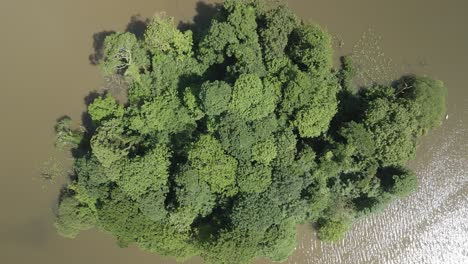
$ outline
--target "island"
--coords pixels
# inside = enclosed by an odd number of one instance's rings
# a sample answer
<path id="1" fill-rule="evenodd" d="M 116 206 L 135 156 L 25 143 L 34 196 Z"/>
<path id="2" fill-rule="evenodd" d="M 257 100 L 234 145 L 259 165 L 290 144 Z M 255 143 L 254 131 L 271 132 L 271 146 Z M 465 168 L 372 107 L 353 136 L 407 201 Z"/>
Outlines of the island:
<path id="1" fill-rule="evenodd" d="M 406 165 L 414 155 L 420 137 L 441 123 L 446 113 L 446 90 L 442 82 L 427 77 L 410 75 L 401 77 L 390 85 L 374 84 L 368 87 L 359 87 L 353 80 L 357 71 L 351 57 L 343 57 L 341 67 L 334 68 L 331 36 L 319 26 L 302 21 L 286 5 L 270 5 L 258 0 L 225 0 L 207 28 L 194 34 L 191 30 L 178 30 L 172 18 L 162 14 L 151 18 L 143 37 L 127 32 L 117 32 L 106 37 L 102 59 L 99 66 L 104 76 L 118 79 L 127 85 L 125 100 L 118 100 L 109 93 L 102 93 L 89 104 L 87 112 L 92 124 L 84 131 L 73 128 L 70 118 L 61 118 L 56 125 L 57 146 L 69 146 L 74 154 L 74 164 L 70 182 L 60 195 L 55 225 L 60 235 L 73 238 L 81 231 L 93 228 L 113 235 L 120 246 L 135 245 L 144 250 L 182 260 L 201 255 L 206 263 L 250 263 L 258 257 L 280 262 L 286 260 L 296 247 L 296 227 L 300 224 L 309 224 L 315 227 L 319 239 L 331 242 L 340 240 L 356 220 L 381 210 L 396 199 L 405 197 L 417 188 L 417 177 Z"/>

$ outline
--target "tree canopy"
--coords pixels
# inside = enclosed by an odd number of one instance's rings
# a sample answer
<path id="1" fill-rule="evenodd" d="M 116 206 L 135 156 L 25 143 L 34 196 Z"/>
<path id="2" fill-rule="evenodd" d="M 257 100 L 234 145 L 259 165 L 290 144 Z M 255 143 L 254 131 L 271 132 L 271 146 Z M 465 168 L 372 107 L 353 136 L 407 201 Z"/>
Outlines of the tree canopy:
<path id="1" fill-rule="evenodd" d="M 74 177 L 62 194 L 56 217 L 56 226 L 61 235 L 74 238 L 81 230 L 95 228 L 114 235 L 120 246 L 134 244 L 145 250 L 182 260 L 199 255 L 208 263 L 249 263 L 258 256 L 281 262 L 292 253 L 296 244 L 296 225 L 311 222 L 317 229 L 319 238 L 325 241 L 336 241 L 342 238 L 355 219 L 380 209 L 396 198 L 405 197 L 417 187 L 417 177 L 405 165 L 414 155 L 418 139 L 425 133 L 441 123 L 444 115 L 446 90 L 441 82 L 426 77 L 408 76 L 396 81 L 390 86 L 378 85 L 356 89 L 352 80 L 356 70 L 349 58 L 345 58 L 341 69 L 333 70 L 331 36 L 319 26 L 304 22 L 285 6 L 268 7 L 262 1 L 226 0 L 206 31 L 194 40 L 191 31 L 180 31 L 173 24 L 173 19 L 160 15 L 150 20 L 145 34 L 141 39 L 129 32 L 112 34 L 105 39 L 104 57 L 100 65 L 104 75 L 117 75 L 128 83 L 128 102 L 120 102 L 108 94 L 97 98 L 87 108 L 93 125 L 85 133 L 70 129 L 70 118 L 62 119 L 56 126 L 58 145 L 80 149 L 75 156 Z"/>

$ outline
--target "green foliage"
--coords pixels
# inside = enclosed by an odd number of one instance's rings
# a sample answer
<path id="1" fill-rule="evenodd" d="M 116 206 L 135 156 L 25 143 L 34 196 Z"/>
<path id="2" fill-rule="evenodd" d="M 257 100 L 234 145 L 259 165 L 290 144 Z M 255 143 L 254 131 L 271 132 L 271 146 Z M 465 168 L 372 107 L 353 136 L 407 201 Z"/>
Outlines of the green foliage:
<path id="1" fill-rule="evenodd" d="M 413 171 L 407 171 L 403 174 L 399 175 L 394 175 L 393 179 L 395 182 L 390 191 L 393 194 L 400 197 L 404 197 L 411 193 L 416 189 L 418 185 L 418 181 Z"/>
<path id="2" fill-rule="evenodd" d="M 179 230 L 188 230 L 196 217 L 209 215 L 216 204 L 216 195 L 211 190 L 209 185 L 199 177 L 199 175 L 194 169 L 184 168 L 176 177 L 176 187 L 177 207 L 171 215 L 170 222 Z"/>
<path id="3" fill-rule="evenodd" d="M 214 137 L 207 135 L 203 135 L 191 148 L 188 153 L 188 160 L 189 164 L 202 180 L 208 183 L 213 193 L 233 192 L 232 187 L 235 181 L 235 176 L 238 162 L 234 158 L 224 153 L 221 145 Z"/>
<path id="4" fill-rule="evenodd" d="M 202 85 L 200 95 L 200 99 L 202 103 L 204 112 L 208 115 L 213 116 L 219 115 L 227 110 L 229 103 L 231 99 L 231 87 L 225 82 L 216 81 L 214 82 L 207 82 Z"/>
<path id="5" fill-rule="evenodd" d="M 403 165 L 408 160 L 413 157 L 418 136 L 421 135 L 421 132 L 430 128 L 441 122 L 445 109 L 445 90 L 438 81 L 431 81 L 426 78 L 420 78 L 414 77 L 412 81 L 414 85 L 404 88 L 397 86 L 396 88 L 380 86 L 364 91 L 363 96 L 363 101 L 365 102 L 364 125 L 372 135 L 375 143 L 377 160 L 384 166 L 395 165 Z M 398 83 L 405 83 L 405 77 Z"/>
<path id="6" fill-rule="evenodd" d="M 246 74 L 240 76 L 236 81 L 234 86 L 232 98 L 230 105 L 231 112 L 248 121 L 260 119 L 273 112 L 275 109 L 278 98 L 278 92 L 273 89 L 275 87 L 266 87 L 263 85 L 261 80 L 258 76 L 250 74 Z"/>
<path id="7" fill-rule="evenodd" d="M 293 12 L 284 6 L 278 6 L 278 7 L 267 11 L 264 16 L 259 17 L 265 25 L 260 30 L 261 43 L 263 48 L 264 58 L 267 62 L 280 58 L 284 55 L 284 51 L 288 43 L 289 37 L 293 29 L 299 26 L 299 20 Z"/>
<path id="8" fill-rule="evenodd" d="M 350 122 L 345 124 L 340 131 L 340 135 L 346 139 L 346 143 L 352 145 L 357 153 L 363 158 L 367 158 L 372 157 L 375 151 L 375 147 L 372 140 L 372 134 L 366 130 L 366 129 L 362 124 L 354 122 Z"/>
<path id="9" fill-rule="evenodd" d="M 79 130 L 71 128 L 71 119 L 67 116 L 60 118 L 55 126 L 56 137 L 55 142 L 55 146 L 59 148 L 63 148 L 67 146 L 73 147 L 77 147 L 81 142 L 83 137 L 83 132 Z"/>
<path id="10" fill-rule="evenodd" d="M 55 225 L 58 231 L 61 235 L 65 237 L 74 238 L 80 231 L 89 229 L 93 227 L 96 223 L 96 215 L 86 204 L 82 204 L 72 196 L 67 196 L 60 201 L 60 205 L 56 216 Z"/>
<path id="11" fill-rule="evenodd" d="M 306 138 L 309 137 L 314 137 L 318 136 L 323 132 L 327 130 L 330 121 L 336 111 L 336 106 L 329 104 L 312 103 L 297 113 L 296 119 L 294 123 L 297 127 L 301 136 Z"/>
<path id="12" fill-rule="evenodd" d="M 159 145 L 143 156 L 129 159 L 123 167 L 122 174 L 120 178 L 117 182 L 124 192 L 132 198 L 136 199 L 148 192 L 166 187 L 167 179 L 169 175 L 168 168 L 170 164 L 169 157 L 170 159 L 170 154 L 167 148 L 163 145 Z"/>
<path id="13" fill-rule="evenodd" d="M 193 242 L 193 240 L 190 234 L 186 232 L 179 232 L 171 224 L 156 224 L 151 222 L 144 225 L 145 230 L 141 233 L 137 243 L 141 248 L 161 255 L 175 257 L 177 260 L 182 261 L 187 259 L 193 256 L 200 255 L 200 249 Z"/>
<path id="14" fill-rule="evenodd" d="M 353 93 L 357 91 L 357 86 L 353 83 L 353 79 L 356 77 L 357 71 L 353 63 L 351 56 L 342 56 L 341 59 L 342 69 L 341 69 L 338 77 L 340 78 L 342 88 L 347 91 L 349 92 L 353 92 Z"/>
<path id="15" fill-rule="evenodd" d="M 175 96 L 161 96 L 156 97 L 154 100 L 144 102 L 136 111 L 132 111 L 132 115 L 130 121 L 130 128 L 139 132 L 142 134 L 149 134 L 162 131 L 173 132 L 179 132 L 195 124 L 195 121 L 192 117 L 189 110 L 181 104 L 179 99 Z M 173 121 L 177 120 L 177 122 Z"/>
<path id="16" fill-rule="evenodd" d="M 312 74 L 301 71 L 294 66 L 288 73 L 291 77 L 283 91 L 282 111 L 289 115 L 295 115 L 293 123 L 298 129 L 302 137 L 316 137 L 327 130 L 330 122 L 336 113 L 337 109 L 337 101 L 336 97 L 337 89 L 337 79 L 329 74 L 323 78 L 314 78 Z"/>
<path id="17" fill-rule="evenodd" d="M 199 53 L 199 57 L 205 66 L 211 66 L 217 64 L 221 64 L 228 60 L 234 62 L 226 68 L 226 74 L 235 78 L 241 74 L 255 74 L 261 76 L 265 73 L 265 68 L 263 64 L 261 48 L 259 41 L 259 37 L 256 31 L 257 27 L 255 6 L 251 2 L 247 1 L 228 0 L 224 2 L 224 9 L 218 19 L 213 21 L 208 33 L 205 35 L 200 44 Z"/>
<path id="18" fill-rule="evenodd" d="M 340 220 L 329 220 L 322 224 L 319 229 L 318 234 L 319 239 L 326 241 L 332 242 L 341 240 L 344 236 L 345 232 L 349 229 L 350 225 L 350 221 Z"/>
<path id="19" fill-rule="evenodd" d="M 124 110 L 123 106 L 118 104 L 114 98 L 108 95 L 104 98 L 98 97 L 93 102 L 93 103 L 88 106 L 88 112 L 94 122 L 99 122 L 105 119 L 110 118 L 120 118 L 124 115 Z"/>
<path id="20" fill-rule="evenodd" d="M 275 262 L 282 262 L 286 261 L 289 256 L 294 250 L 297 244 L 296 237 L 296 224 L 294 220 L 289 219 L 278 225 L 274 225 L 269 228 L 265 233 L 261 247 L 264 256 L 271 260 Z"/>
<path id="21" fill-rule="evenodd" d="M 118 73 L 123 73 L 123 75 L 133 78 L 138 78 L 139 70 L 148 67 L 149 61 L 146 56 L 145 51 L 141 46 L 134 34 L 126 32 L 127 33 L 117 33 L 106 37 L 104 47 L 104 60 L 101 65 L 102 70 L 104 75 L 110 75 Z"/>
<path id="22" fill-rule="evenodd" d="M 116 75 L 128 84 L 128 104 L 122 105 L 110 96 L 98 97 L 88 108 L 94 127 L 86 133 L 72 129 L 70 118 L 61 119 L 56 125 L 57 145 L 70 145 L 75 148 L 74 176 L 60 200 L 56 222 L 57 229 L 63 236 L 74 237 L 79 231 L 94 227 L 115 236 L 120 246 L 134 244 L 145 250 L 182 260 L 199 255 L 208 263 L 250 263 L 254 258 L 265 257 L 274 261 L 285 261 L 296 246 L 296 224 L 309 222 L 318 228 L 318 237 L 327 242 L 340 240 L 356 218 L 378 211 L 397 198 L 406 196 L 417 187 L 416 175 L 403 166 L 414 155 L 419 136 L 440 123 L 444 116 L 446 92 L 441 82 L 415 76 L 402 78 L 392 86 L 365 87 L 358 92 L 352 84 L 356 70 L 348 57 L 343 58 L 341 71 L 332 69 L 331 37 L 317 26 L 300 21 L 286 6 L 269 7 L 261 0 L 226 0 L 209 27 L 193 43 L 191 31 L 182 32 L 173 26 L 173 19 L 160 15 L 151 20 L 142 40 L 130 33 L 117 33 L 106 37 L 102 67 L 103 75 Z"/>
<path id="23" fill-rule="evenodd" d="M 250 166 L 252 165 L 247 165 L 239 169 L 239 175 L 237 179 L 237 183 L 241 192 L 256 193 L 260 193 L 264 191 L 271 183 L 271 168 L 267 166 L 260 165 Z"/>
<path id="24" fill-rule="evenodd" d="M 91 139 L 91 146 L 92 152 L 96 157 L 102 165 L 103 167 L 108 168 L 113 164 L 125 158 L 128 154 L 132 143 L 130 138 L 126 137 L 123 125 L 117 119 L 113 119 L 103 123 L 96 131 L 96 132 Z"/>
<path id="25" fill-rule="evenodd" d="M 385 190 L 386 191 L 391 194 L 400 197 L 404 197 L 408 195 L 416 189 L 418 185 L 418 181 L 415 174 L 410 170 L 403 167 L 387 167 L 382 169 L 379 176 L 382 182 L 382 185 Z"/>
<path id="26" fill-rule="evenodd" d="M 173 17 L 166 17 L 163 15 L 153 16 L 145 32 L 145 45 L 153 54 L 157 55 L 160 53 L 168 53 L 180 58 L 192 55 L 192 31 L 181 32 L 174 27 Z"/>
<path id="27" fill-rule="evenodd" d="M 332 56 L 331 37 L 318 26 L 316 25 L 305 24 L 296 28 L 292 33 L 289 46 L 289 53 L 292 60 L 302 68 L 310 72 L 315 76 L 319 76 L 324 74 L 330 70 L 332 63 Z"/>
<path id="28" fill-rule="evenodd" d="M 438 80 L 433 80 L 426 77 L 420 78 L 412 76 L 414 77 L 403 78 L 399 83 L 397 87 L 398 93 L 402 93 L 402 96 L 410 100 L 415 115 L 418 122 L 418 127 L 422 133 L 424 133 L 433 128 L 441 124 L 446 112 L 446 95 L 447 91 L 444 87 L 442 82 Z"/>
<path id="29" fill-rule="evenodd" d="M 275 159 L 277 155 L 275 142 L 271 139 L 268 139 L 268 140 L 256 143 L 253 147 L 252 152 L 252 160 L 255 161 L 268 165 L 271 161 Z"/>
<path id="30" fill-rule="evenodd" d="M 205 251 L 202 255 L 205 260 L 205 263 L 210 264 L 245 264 L 250 263 L 255 256 L 258 250 L 257 244 L 261 240 L 261 236 L 257 232 L 247 233 L 237 230 L 233 230 L 231 231 L 223 230 L 215 242 L 205 245 Z"/>
<path id="31" fill-rule="evenodd" d="M 349 202 L 342 196 L 336 196 L 333 206 L 331 206 L 323 212 L 322 217 L 318 221 L 318 236 L 321 240 L 330 242 L 337 241 L 341 240 L 344 236 L 346 232 L 350 227 L 355 213 L 347 202 Z"/>
<path id="32" fill-rule="evenodd" d="M 190 115 L 194 120 L 198 120 L 204 117 L 205 114 L 199 105 L 198 98 L 197 98 L 195 89 L 188 87 L 184 90 L 183 97 L 184 105 L 186 106 L 189 111 Z"/>

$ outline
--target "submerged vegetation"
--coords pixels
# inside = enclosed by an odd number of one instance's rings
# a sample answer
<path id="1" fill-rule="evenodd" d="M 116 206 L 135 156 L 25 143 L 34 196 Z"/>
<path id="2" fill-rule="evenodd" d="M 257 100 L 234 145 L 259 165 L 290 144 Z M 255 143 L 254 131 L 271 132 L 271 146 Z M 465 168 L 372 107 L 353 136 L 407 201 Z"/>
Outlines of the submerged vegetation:
<path id="1" fill-rule="evenodd" d="M 284 261 L 296 247 L 296 224 L 312 223 L 317 227 L 319 238 L 325 241 L 335 241 L 341 239 L 355 219 L 381 209 L 394 199 L 405 196 L 417 187 L 416 175 L 404 166 L 413 157 L 419 136 L 441 123 L 445 110 L 445 89 L 441 82 L 424 77 L 411 76 L 402 78 L 390 86 L 375 85 L 357 90 L 353 82 L 356 71 L 350 58 L 344 58 L 341 70 L 332 69 L 331 36 L 318 26 L 303 22 L 284 6 L 267 7 L 260 1 L 242 1 L 226 0 L 206 31 L 195 39 L 190 31 L 179 31 L 166 16 L 154 16 L 141 40 L 131 33 L 115 33 L 106 38 L 101 68 L 105 76 L 119 76 L 128 83 L 127 102 L 121 103 L 108 94 L 98 97 L 87 108 L 93 125 L 86 133 L 71 130 L 69 119 L 61 120 L 56 128 L 58 145 L 70 145 L 76 149 L 73 180 L 62 194 L 57 214 L 56 227 L 63 236 L 74 237 L 82 230 L 95 228 L 114 235 L 121 246 L 136 244 L 142 249 L 183 260 L 195 256 L 202 256 L 206 263 L 249 263 L 253 258 L 262 257 L 275 261 Z"/>

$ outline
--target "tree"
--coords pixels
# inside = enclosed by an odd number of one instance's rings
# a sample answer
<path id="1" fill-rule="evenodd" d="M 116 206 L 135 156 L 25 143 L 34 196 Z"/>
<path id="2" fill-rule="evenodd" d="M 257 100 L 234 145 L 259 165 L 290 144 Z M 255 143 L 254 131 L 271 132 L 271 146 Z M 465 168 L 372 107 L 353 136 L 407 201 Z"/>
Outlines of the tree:
<path id="1" fill-rule="evenodd" d="M 260 193 L 264 191 L 271 183 L 271 169 L 269 166 L 259 165 L 246 165 L 239 169 L 239 175 L 237 179 L 237 184 L 241 192 L 254 193 Z"/>
<path id="2" fill-rule="evenodd" d="M 275 8 L 267 11 L 264 16 L 261 17 L 264 27 L 260 28 L 260 35 L 263 48 L 264 58 L 267 62 L 280 58 L 284 55 L 284 51 L 288 43 L 289 37 L 293 29 L 299 27 L 299 20 L 293 12 L 284 6 L 279 6 Z"/>
<path id="3" fill-rule="evenodd" d="M 219 115 L 227 110 L 231 99 L 231 93 L 232 89 L 227 83 L 218 81 L 213 82 L 207 82 L 202 85 L 200 95 L 200 99 L 202 103 L 204 112 L 208 115 L 213 116 Z"/>
<path id="4" fill-rule="evenodd" d="M 261 248 L 263 252 L 262 254 L 269 259 L 276 262 L 282 262 L 286 261 L 289 256 L 294 250 L 297 244 L 296 235 L 296 227 L 294 219 L 287 219 L 280 224 L 271 226 L 265 233 L 263 241 Z"/>
<path id="5" fill-rule="evenodd" d="M 170 133 L 179 132 L 195 124 L 195 120 L 191 117 L 190 112 L 187 108 L 182 105 L 177 97 L 172 95 L 164 96 L 160 95 L 153 100 L 144 102 L 137 110 L 131 112 L 130 123 L 130 128 L 135 130 L 143 134 L 148 134 L 165 131 Z M 177 122 L 173 121 L 177 120 Z"/>
<path id="6" fill-rule="evenodd" d="M 410 170 L 406 168 L 398 166 L 390 166 L 392 167 L 387 167 L 380 170 L 379 175 L 382 182 L 382 185 L 385 191 L 391 194 L 402 198 L 408 195 L 416 189 L 418 185 L 418 181 L 415 174 Z"/>
<path id="7" fill-rule="evenodd" d="M 88 106 L 88 112 L 94 122 L 99 122 L 107 118 L 121 118 L 124 114 L 124 110 L 123 106 L 118 104 L 114 98 L 108 95 L 103 98 L 99 97 L 94 100 L 93 103 Z"/>
<path id="8" fill-rule="evenodd" d="M 176 176 L 176 187 L 177 207 L 171 215 L 170 220 L 177 229 L 183 231 L 188 231 L 191 225 L 198 216 L 203 217 L 211 213 L 216 204 L 216 195 L 211 190 L 209 184 L 202 180 L 197 172 L 193 169 L 186 167 Z"/>
<path id="9" fill-rule="evenodd" d="M 111 75 L 126 82 L 128 102 L 121 104 L 110 95 L 98 96 L 87 108 L 93 124 L 91 131 L 72 130 L 70 118 L 60 119 L 56 127 L 58 146 L 66 144 L 72 147 L 75 159 L 72 180 L 64 190 L 57 212 L 56 226 L 60 234 L 73 238 L 82 230 L 94 228 L 113 235 L 121 247 L 134 244 L 144 250 L 183 260 L 199 255 L 208 263 L 249 263 L 255 258 L 264 257 L 274 261 L 285 261 L 296 246 L 296 225 L 307 222 L 316 226 L 320 240 L 333 242 L 342 239 L 355 219 L 380 210 L 397 198 L 406 196 L 417 187 L 417 177 L 404 165 L 413 157 L 420 136 L 440 123 L 443 118 L 446 92 L 441 82 L 424 77 L 408 76 L 386 86 L 377 85 L 355 89 L 352 79 L 357 72 L 348 56 L 343 58 L 341 70 L 332 69 L 331 36 L 318 26 L 302 21 L 284 5 L 270 6 L 261 0 L 226 0 L 215 15 L 209 28 L 203 29 L 194 42 L 191 31 L 181 31 L 175 27 L 172 18 L 162 15 L 152 17 L 142 40 L 131 33 L 115 33 L 106 38 L 101 68 L 105 76 Z"/>
<path id="10" fill-rule="evenodd" d="M 224 153 L 220 143 L 213 137 L 209 135 L 203 135 L 191 148 L 188 153 L 188 160 L 189 164 L 199 176 L 203 180 L 211 187 L 212 192 L 219 193 L 227 192 L 229 195 L 234 193 L 233 185 L 235 181 L 235 176 L 238 162 L 232 157 Z"/>
<path id="11" fill-rule="evenodd" d="M 238 115 L 245 120 L 255 120 L 263 118 L 274 111 L 278 97 L 278 92 L 273 89 L 267 89 L 273 87 L 265 87 L 258 76 L 250 74 L 242 75 L 236 80 L 233 90 L 232 101 L 231 99 L 230 108 L 231 112 Z"/>
<path id="12" fill-rule="evenodd" d="M 74 129 L 71 128 L 71 118 L 67 116 L 64 116 L 58 120 L 56 125 L 55 126 L 56 137 L 55 142 L 56 147 L 61 148 L 65 147 L 66 146 L 77 147 L 81 142 L 83 138 L 83 131 L 78 130 Z"/>
<path id="13" fill-rule="evenodd" d="M 181 58 L 185 56 L 191 56 L 192 52 L 192 31 L 181 32 L 174 27 L 173 18 L 165 16 L 162 14 L 153 17 L 149 23 L 145 33 L 145 39 L 144 43 L 147 49 L 149 49 L 153 54 L 157 55 L 160 53 L 168 53 L 178 58 Z"/>
<path id="14" fill-rule="evenodd" d="M 254 145 L 252 151 L 252 161 L 256 161 L 267 165 L 271 163 L 270 162 L 276 158 L 277 153 L 275 144 L 274 140 L 270 138 L 264 141 L 259 142 Z"/>
<path id="15" fill-rule="evenodd" d="M 423 133 L 441 124 L 446 112 L 446 102 L 445 100 L 447 92 L 441 81 L 435 80 L 425 77 L 419 77 L 411 76 L 406 78 L 402 78 L 397 85 L 397 89 L 400 96 L 409 99 L 410 103 L 409 103 L 416 116 L 418 123 L 419 130 Z"/>
<path id="16" fill-rule="evenodd" d="M 366 129 L 363 124 L 354 122 L 349 122 L 344 125 L 339 132 L 341 136 L 345 138 L 346 142 L 356 148 L 356 152 L 360 157 L 365 158 L 372 157 L 375 151 L 375 147 L 373 143 L 374 143 L 372 139 L 372 134 L 368 131 Z"/>
<path id="17" fill-rule="evenodd" d="M 317 25 L 304 24 L 294 29 L 291 36 L 288 51 L 291 58 L 300 68 L 308 71 L 315 76 L 325 75 L 330 70 L 332 63 L 332 55 L 331 40 L 330 36 L 326 33 Z"/>
<path id="18" fill-rule="evenodd" d="M 257 32 L 256 12 L 255 5 L 250 1 L 226 0 L 223 6 L 224 10 L 223 15 L 220 15 L 218 20 L 215 20 L 210 28 L 208 33 L 202 40 L 200 44 L 200 58 L 205 66 L 211 66 L 214 64 L 221 64 L 227 61 L 233 61 L 226 66 L 227 75 L 235 78 L 242 74 L 253 74 L 261 76 L 265 74 L 265 68 L 262 62 L 261 49 Z"/>
<path id="19" fill-rule="evenodd" d="M 412 171 L 406 170 L 404 170 L 402 174 L 393 176 L 393 179 L 395 182 L 390 191 L 393 194 L 400 197 L 404 197 L 408 195 L 414 191 L 417 187 L 418 185 L 418 181 L 415 175 Z"/>
<path id="20" fill-rule="evenodd" d="M 345 232 L 349 229 L 350 223 L 350 221 L 340 220 L 331 220 L 323 223 L 320 227 L 318 232 L 318 236 L 321 240 L 330 242 L 337 241 L 341 240 L 344 236 Z"/>
<path id="21" fill-rule="evenodd" d="M 125 131 L 123 126 L 121 122 L 117 119 L 113 119 L 103 123 L 96 131 L 96 132 L 91 139 L 91 146 L 92 152 L 102 165 L 104 167 L 109 168 L 113 164 L 124 159 L 129 153 L 129 151 L 133 144 L 133 139 L 125 135 Z"/>
<path id="22" fill-rule="evenodd" d="M 84 204 L 82 204 L 72 196 L 65 196 L 60 202 L 60 204 L 55 222 L 55 225 L 59 233 L 63 236 L 73 238 L 77 235 L 80 231 L 89 229 L 93 227 L 96 223 L 96 217 L 95 213 L 89 207 Z"/>
<path id="23" fill-rule="evenodd" d="M 314 137 L 318 136 L 323 132 L 327 130 L 330 121 L 336 111 L 333 105 L 316 103 L 311 103 L 311 104 L 297 113 L 296 119 L 294 123 L 297 127 L 301 136 L 304 137 Z M 320 107 L 325 106 L 327 107 Z"/>
<path id="24" fill-rule="evenodd" d="M 139 75 L 139 70 L 148 66 L 149 62 L 148 58 L 145 55 L 145 50 L 141 46 L 136 37 L 131 33 L 128 32 L 124 33 L 115 33 L 106 37 L 104 47 L 104 61 L 100 64 L 104 75 L 110 75 L 120 73 L 135 79 L 138 79 Z"/>
<path id="25" fill-rule="evenodd" d="M 162 145 L 159 145 L 141 157 L 135 157 L 126 161 L 126 163 L 123 167 L 121 176 L 117 182 L 124 192 L 132 198 L 137 199 L 146 193 L 157 190 L 166 186 L 169 175 L 170 157 L 170 153 L 166 146 Z"/>

